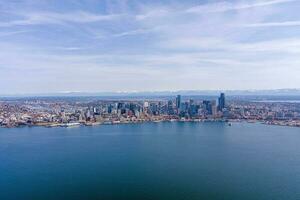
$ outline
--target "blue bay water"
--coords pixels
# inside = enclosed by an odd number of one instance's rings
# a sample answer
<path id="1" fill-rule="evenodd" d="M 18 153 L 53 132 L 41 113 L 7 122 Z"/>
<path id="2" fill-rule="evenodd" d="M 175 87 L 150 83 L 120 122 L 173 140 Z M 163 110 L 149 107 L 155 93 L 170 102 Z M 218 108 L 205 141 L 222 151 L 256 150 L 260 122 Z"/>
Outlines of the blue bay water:
<path id="1" fill-rule="evenodd" d="M 197 199 L 300 199 L 300 128 L 269 126 L 260 124 L 234 123 L 232 127 L 222 123 L 175 123 L 155 123 L 69 128 L 44 128 L 40 127 L 26 128 L 0 129 L 0 199 L 6 200 L 15 199 L 41 199 L 45 200 L 72 199 Z"/>

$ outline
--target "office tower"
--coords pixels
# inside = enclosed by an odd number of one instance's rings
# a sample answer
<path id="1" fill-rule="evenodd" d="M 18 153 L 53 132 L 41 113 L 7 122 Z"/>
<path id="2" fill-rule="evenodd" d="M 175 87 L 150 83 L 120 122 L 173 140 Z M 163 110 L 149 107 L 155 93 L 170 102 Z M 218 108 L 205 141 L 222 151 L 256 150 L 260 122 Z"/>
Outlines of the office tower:
<path id="1" fill-rule="evenodd" d="M 168 102 L 168 114 L 174 114 L 173 105 L 173 103 L 170 99 Z"/>
<path id="2" fill-rule="evenodd" d="M 176 108 L 179 109 L 180 108 L 181 100 L 181 95 L 177 95 L 176 100 Z"/>
<path id="3" fill-rule="evenodd" d="M 205 114 L 212 115 L 212 102 L 207 100 L 204 100 L 203 103 L 205 112 L 207 113 Z"/>
<path id="4" fill-rule="evenodd" d="M 144 104 L 144 108 L 148 108 L 149 106 L 149 102 L 145 101 Z"/>
<path id="5" fill-rule="evenodd" d="M 124 107 L 124 103 L 118 103 L 117 108 L 118 109 L 122 109 Z"/>
<path id="6" fill-rule="evenodd" d="M 217 114 L 217 108 L 216 104 L 212 104 L 211 107 L 211 114 L 214 116 L 218 115 Z"/>
<path id="7" fill-rule="evenodd" d="M 218 99 L 218 110 L 221 111 L 225 108 L 225 94 L 223 93 L 221 93 L 220 97 Z"/>
<path id="8" fill-rule="evenodd" d="M 112 110 L 113 108 L 112 104 L 109 104 L 107 109 L 108 113 L 112 113 Z"/>
<path id="9" fill-rule="evenodd" d="M 206 111 L 210 110 L 209 109 L 210 102 L 208 100 L 204 100 L 203 102 L 204 110 Z"/>

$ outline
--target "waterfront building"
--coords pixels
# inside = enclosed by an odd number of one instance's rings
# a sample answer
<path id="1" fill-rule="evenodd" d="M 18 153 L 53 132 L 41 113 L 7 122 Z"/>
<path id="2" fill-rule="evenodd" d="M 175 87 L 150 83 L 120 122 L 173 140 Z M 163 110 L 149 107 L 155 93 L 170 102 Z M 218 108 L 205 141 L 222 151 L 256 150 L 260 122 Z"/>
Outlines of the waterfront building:
<path id="1" fill-rule="evenodd" d="M 58 123 L 62 123 L 79 122 L 83 124 L 97 122 L 103 123 L 105 120 L 112 121 L 157 121 L 182 119 L 187 121 L 192 120 L 216 119 L 239 120 L 259 120 L 269 124 L 282 124 L 296 126 L 300 126 L 300 104 L 296 103 L 276 102 L 256 102 L 241 100 L 235 100 L 225 101 L 225 95 L 223 92 L 217 100 L 211 100 L 211 98 L 207 100 L 196 97 L 193 99 L 182 101 L 180 95 L 176 96 L 171 99 L 167 99 L 163 98 L 159 100 L 119 100 L 81 101 L 77 102 L 48 100 L 38 102 L 40 103 L 19 100 L 15 102 L 8 101 L 4 103 L 0 103 L 0 126 L 11 127 L 24 125 L 54 125 Z"/>

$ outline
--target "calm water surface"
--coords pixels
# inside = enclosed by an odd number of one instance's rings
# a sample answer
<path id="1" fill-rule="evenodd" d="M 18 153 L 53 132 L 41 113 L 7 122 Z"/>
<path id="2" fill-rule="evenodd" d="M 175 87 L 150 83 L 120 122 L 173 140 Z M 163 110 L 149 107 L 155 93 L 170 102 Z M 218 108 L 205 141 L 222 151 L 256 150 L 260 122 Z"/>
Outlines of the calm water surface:
<path id="1" fill-rule="evenodd" d="M 19 200 L 36 199 L 50 200 L 66 199 L 192 199 L 300 199 L 300 128 L 269 126 L 258 124 L 237 123 L 230 127 L 223 123 L 157 123 L 71 128 L 26 128 L 0 129 L 0 200 L 21 199 Z"/>

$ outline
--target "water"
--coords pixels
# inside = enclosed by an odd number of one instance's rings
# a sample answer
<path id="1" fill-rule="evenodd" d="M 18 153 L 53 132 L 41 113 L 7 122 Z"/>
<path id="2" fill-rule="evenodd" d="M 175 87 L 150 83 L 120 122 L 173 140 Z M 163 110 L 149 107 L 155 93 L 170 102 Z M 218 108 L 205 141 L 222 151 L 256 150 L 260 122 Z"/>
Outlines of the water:
<path id="1" fill-rule="evenodd" d="M 175 123 L 154 123 L 72 128 L 26 128 L 0 129 L 0 199 L 6 200 L 15 199 L 41 199 L 45 200 L 70 199 L 195 199 L 300 199 L 300 128 L 270 126 L 258 124 L 236 123 L 231 126 L 221 123 Z"/>

